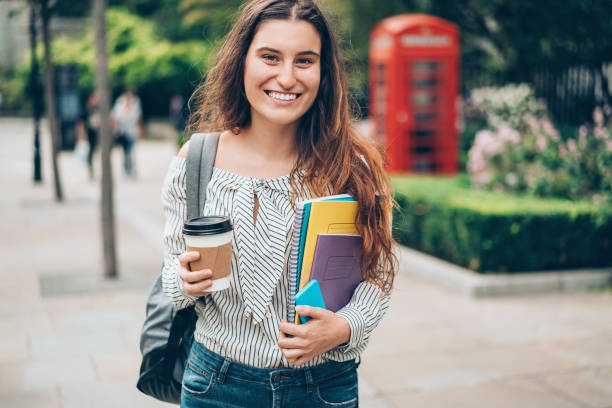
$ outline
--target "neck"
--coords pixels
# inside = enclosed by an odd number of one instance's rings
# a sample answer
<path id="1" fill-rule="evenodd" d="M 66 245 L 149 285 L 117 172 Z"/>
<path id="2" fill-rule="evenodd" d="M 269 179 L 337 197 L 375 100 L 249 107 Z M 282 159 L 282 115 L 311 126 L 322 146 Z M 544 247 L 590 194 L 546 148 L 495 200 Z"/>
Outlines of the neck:
<path id="1" fill-rule="evenodd" d="M 250 149 L 260 155 L 270 159 L 280 160 L 293 158 L 297 153 L 297 146 L 296 139 L 298 122 L 287 125 L 272 124 L 268 122 L 263 123 L 263 121 L 254 118 L 248 127 L 241 129 L 239 136 L 243 139 L 244 144 Z"/>

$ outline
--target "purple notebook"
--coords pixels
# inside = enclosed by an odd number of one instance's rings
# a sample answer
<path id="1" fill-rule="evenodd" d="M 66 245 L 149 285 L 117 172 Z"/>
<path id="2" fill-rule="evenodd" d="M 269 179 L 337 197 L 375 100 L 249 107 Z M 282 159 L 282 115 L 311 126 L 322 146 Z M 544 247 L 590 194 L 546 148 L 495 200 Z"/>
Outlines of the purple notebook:
<path id="1" fill-rule="evenodd" d="M 336 312 L 346 305 L 350 300 L 355 289 L 361 280 L 360 261 L 363 240 L 361 236 L 355 235 L 325 234 L 319 234 L 317 240 L 311 273 L 310 280 L 318 280 L 325 304 L 327 309 Z"/>

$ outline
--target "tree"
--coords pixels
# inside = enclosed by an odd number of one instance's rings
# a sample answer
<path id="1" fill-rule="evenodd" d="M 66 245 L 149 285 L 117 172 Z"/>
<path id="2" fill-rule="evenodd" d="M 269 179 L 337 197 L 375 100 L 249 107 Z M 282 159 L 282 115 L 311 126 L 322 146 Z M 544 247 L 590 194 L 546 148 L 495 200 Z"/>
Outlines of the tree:
<path id="1" fill-rule="evenodd" d="M 52 163 L 54 182 L 55 199 L 60 202 L 63 201 L 63 194 L 58 163 L 58 156 L 60 148 L 60 133 L 59 120 L 57 110 L 53 61 L 52 63 L 51 46 L 50 23 L 53 10 L 48 0 L 32 0 L 32 5 L 37 8 L 41 20 L 44 57 L 45 99 L 47 115 L 51 137 L 52 153 Z"/>
<path id="2" fill-rule="evenodd" d="M 94 0 L 94 21 L 96 60 L 96 76 L 98 100 L 98 108 L 101 119 L 99 134 L 101 149 L 102 172 L 101 193 L 101 217 L 103 236 L 104 271 L 106 277 L 113 278 L 117 276 L 117 267 L 115 245 L 114 213 L 112 172 L 110 158 L 112 143 L 110 124 L 110 89 L 106 43 L 106 27 L 105 22 L 106 0 Z"/>

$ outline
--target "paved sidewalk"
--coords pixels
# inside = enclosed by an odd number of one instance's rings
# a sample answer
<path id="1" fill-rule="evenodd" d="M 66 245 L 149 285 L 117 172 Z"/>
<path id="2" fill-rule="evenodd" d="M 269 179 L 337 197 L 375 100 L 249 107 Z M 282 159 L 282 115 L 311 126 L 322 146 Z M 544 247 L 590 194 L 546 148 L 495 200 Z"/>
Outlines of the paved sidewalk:
<path id="1" fill-rule="evenodd" d="M 32 185 L 32 132 L 29 120 L 0 119 L 0 226 L 0 402 L 0 407 L 167 407 L 139 393 L 134 386 L 139 364 L 138 340 L 148 289 L 160 267 L 162 218 L 159 191 L 174 148 L 170 141 L 146 141 L 136 145 L 138 177 L 134 180 L 122 176 L 120 151 L 114 153 L 116 221 L 120 278 L 112 283 L 102 279 L 102 255 L 99 208 L 99 181 L 89 182 L 85 168 L 69 153 L 62 154 L 60 163 L 66 200 L 63 204 L 54 203 L 47 137 L 43 132 L 43 185 Z M 473 300 L 401 273 L 397 279 L 391 309 L 375 333 L 359 369 L 361 406 L 368 408 L 441 407 L 593 407 L 612 408 L 612 291 Z"/>

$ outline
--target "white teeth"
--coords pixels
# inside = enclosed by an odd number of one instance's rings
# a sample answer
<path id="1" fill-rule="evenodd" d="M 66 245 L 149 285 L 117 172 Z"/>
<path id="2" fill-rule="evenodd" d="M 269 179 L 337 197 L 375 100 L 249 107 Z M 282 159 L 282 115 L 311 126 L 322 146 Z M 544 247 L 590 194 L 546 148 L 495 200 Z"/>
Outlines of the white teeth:
<path id="1" fill-rule="evenodd" d="M 270 92 L 269 95 L 270 96 L 275 99 L 283 100 L 287 101 L 294 100 L 297 98 L 297 94 L 286 94 L 274 92 Z"/>

